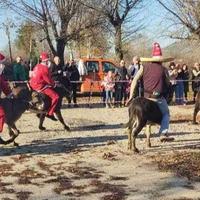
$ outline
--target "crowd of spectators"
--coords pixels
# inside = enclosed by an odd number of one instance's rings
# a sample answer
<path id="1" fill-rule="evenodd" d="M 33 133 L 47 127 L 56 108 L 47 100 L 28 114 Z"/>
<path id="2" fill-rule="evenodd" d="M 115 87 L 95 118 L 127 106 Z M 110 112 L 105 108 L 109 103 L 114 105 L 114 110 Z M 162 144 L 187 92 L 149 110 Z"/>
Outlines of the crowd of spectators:
<path id="1" fill-rule="evenodd" d="M 122 107 L 126 106 L 126 102 L 128 98 L 130 91 L 130 86 L 131 82 L 137 73 L 141 66 L 139 56 L 134 56 L 131 63 L 128 67 L 123 59 L 121 60 L 117 68 L 113 71 L 109 71 L 105 74 L 104 78 L 101 83 L 103 100 L 104 98 L 105 107 Z M 200 68 L 199 63 L 195 63 L 193 67 L 189 69 L 186 64 L 181 64 L 172 62 L 166 67 L 168 72 L 169 78 L 171 84 L 167 94 L 168 99 L 168 103 L 172 104 L 183 105 L 188 104 L 188 95 L 190 84 L 193 94 L 193 101 L 195 101 L 196 94 L 200 89 Z M 78 107 L 77 100 L 77 93 L 78 81 L 80 80 L 80 76 L 79 71 L 76 64 L 74 60 L 71 60 L 63 66 L 60 63 L 59 57 L 55 56 L 50 65 L 49 68 L 52 78 L 56 81 L 60 81 L 63 85 L 69 84 L 72 90 L 72 94 L 68 100 L 68 107 L 72 107 L 72 101 L 74 107 Z M 12 75 L 9 74 L 9 80 L 16 81 L 27 81 L 29 78 L 30 63 L 24 62 L 22 58 L 18 56 L 12 65 Z M 134 98 L 139 96 L 143 96 L 143 82 L 141 79 L 138 84 L 134 94 Z M 5 75 L 7 75 L 5 70 Z M 63 78 L 67 77 L 68 79 Z"/>

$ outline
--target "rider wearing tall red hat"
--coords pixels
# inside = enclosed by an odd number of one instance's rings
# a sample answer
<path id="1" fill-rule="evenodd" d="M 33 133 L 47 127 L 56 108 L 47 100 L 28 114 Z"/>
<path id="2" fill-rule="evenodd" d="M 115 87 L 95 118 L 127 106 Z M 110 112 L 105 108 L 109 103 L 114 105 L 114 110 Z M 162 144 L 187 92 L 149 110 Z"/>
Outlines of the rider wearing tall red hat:
<path id="1" fill-rule="evenodd" d="M 162 56 L 162 52 L 159 43 L 155 42 L 153 45 L 152 53 L 152 57 L 150 58 L 140 58 L 141 62 L 145 62 L 140 68 L 133 80 L 131 84 L 130 94 L 129 101 L 130 102 L 133 97 L 134 91 L 136 87 L 138 81 L 143 77 L 144 95 L 145 98 L 149 98 L 157 103 L 158 106 L 163 116 L 161 122 L 160 131 L 159 129 L 160 140 L 163 141 L 168 139 L 168 135 L 169 123 L 170 118 L 168 105 L 166 99 L 164 98 L 166 94 L 168 86 L 166 85 L 169 83 L 165 68 L 163 67 L 162 62 L 168 62 L 174 59 L 172 58 L 166 58 Z"/>
<path id="2" fill-rule="evenodd" d="M 42 52 L 40 56 L 40 58 L 41 62 L 35 66 L 31 74 L 30 81 L 30 85 L 33 90 L 40 92 L 48 96 L 51 100 L 51 105 L 48 111 L 47 117 L 53 120 L 57 120 L 56 119 L 53 114 L 54 114 L 55 109 L 58 102 L 59 97 L 58 95 L 53 89 L 55 85 L 55 83 L 52 79 L 50 75 L 50 72 L 48 67 L 49 59 L 48 53 L 44 52 Z"/>
<path id="3" fill-rule="evenodd" d="M 5 67 L 4 63 L 5 59 L 5 56 L 4 55 L 0 53 L 0 95 L 2 91 L 6 96 L 7 96 L 11 94 L 11 90 L 9 86 L 7 80 L 6 82 L 2 74 Z M 3 107 L 0 104 L 0 132 L 2 132 L 4 123 L 5 121 L 5 115 Z"/>

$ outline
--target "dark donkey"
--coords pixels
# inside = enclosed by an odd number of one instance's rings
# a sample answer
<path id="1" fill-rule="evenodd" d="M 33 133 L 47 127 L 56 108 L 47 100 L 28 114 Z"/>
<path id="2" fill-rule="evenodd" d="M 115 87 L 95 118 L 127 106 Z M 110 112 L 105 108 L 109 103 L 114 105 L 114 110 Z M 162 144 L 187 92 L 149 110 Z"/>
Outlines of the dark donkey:
<path id="1" fill-rule="evenodd" d="M 133 98 L 129 104 L 128 112 L 129 110 L 129 120 L 127 124 L 126 125 L 128 133 L 128 149 L 132 150 L 132 148 L 134 152 L 139 152 L 139 151 L 136 147 L 135 142 L 136 138 L 140 132 L 147 123 L 152 123 L 161 124 L 162 116 L 162 114 L 156 102 L 150 100 L 143 97 L 139 97 L 135 99 L 134 100 Z M 147 147 L 151 147 L 150 138 L 150 133 L 151 135 L 150 128 L 146 130 L 147 143 Z"/>
<path id="2" fill-rule="evenodd" d="M 196 96 L 195 105 L 194 111 L 193 114 L 193 124 L 197 124 L 196 118 L 198 113 L 200 109 L 200 92 L 198 92 Z"/>
<path id="3" fill-rule="evenodd" d="M 4 144 L 5 145 L 14 142 L 14 145 L 18 145 L 15 141 L 16 137 L 19 135 L 19 131 L 16 126 L 15 124 L 16 122 L 22 115 L 26 110 L 31 109 L 35 111 L 37 110 L 35 104 L 31 102 L 31 93 L 25 83 L 23 86 L 17 87 L 12 89 L 14 96 L 14 98 L 4 98 L 0 99 L 0 103 L 4 110 L 5 114 L 5 122 L 8 126 L 9 133 L 10 137 L 11 138 L 6 141 L 4 141 L 1 137 L 0 140 L 0 144 Z M 41 103 L 39 102 L 34 102 L 37 103 Z"/>
<path id="4" fill-rule="evenodd" d="M 71 95 L 71 88 L 66 88 L 63 84 L 57 83 L 55 89 L 54 89 L 57 93 L 59 96 L 59 100 L 55 110 L 55 113 L 58 119 L 63 126 L 65 131 L 70 131 L 70 127 L 67 125 L 65 123 L 61 113 L 61 109 L 63 97 L 66 97 Z M 41 93 L 39 93 L 42 99 L 43 99 L 43 103 L 39 105 L 38 104 L 38 109 L 40 109 L 42 111 L 47 112 L 49 109 L 51 102 L 51 100 L 45 95 Z M 40 114 L 37 114 L 40 120 L 39 121 L 39 129 L 43 131 L 47 129 L 43 126 L 43 123 L 45 119 L 46 114 L 44 113 Z M 34 95 L 33 97 L 33 103 L 34 101 Z"/>

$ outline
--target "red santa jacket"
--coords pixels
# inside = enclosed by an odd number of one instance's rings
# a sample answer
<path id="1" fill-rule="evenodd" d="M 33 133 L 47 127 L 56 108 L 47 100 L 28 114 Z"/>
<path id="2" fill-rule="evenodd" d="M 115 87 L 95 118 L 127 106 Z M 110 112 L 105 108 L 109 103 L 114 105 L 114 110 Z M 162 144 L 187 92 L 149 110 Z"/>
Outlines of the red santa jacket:
<path id="1" fill-rule="evenodd" d="M 7 80 L 6 82 L 4 78 L 1 74 L 0 76 L 0 94 L 3 90 L 3 92 L 6 96 L 10 94 L 12 92 L 9 86 Z"/>
<path id="2" fill-rule="evenodd" d="M 38 64 L 34 67 L 32 75 L 30 79 L 30 85 L 32 89 L 37 91 L 42 89 L 47 85 L 51 85 L 53 86 L 55 84 L 53 80 L 51 79 L 49 70 L 47 66 L 42 64 Z"/>

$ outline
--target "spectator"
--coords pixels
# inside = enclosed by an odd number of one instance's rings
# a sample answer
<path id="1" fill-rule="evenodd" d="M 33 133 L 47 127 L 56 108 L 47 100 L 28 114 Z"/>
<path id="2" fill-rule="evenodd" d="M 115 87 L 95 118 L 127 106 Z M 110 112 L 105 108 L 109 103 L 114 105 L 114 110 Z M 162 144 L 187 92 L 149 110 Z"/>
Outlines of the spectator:
<path id="1" fill-rule="evenodd" d="M 49 67 L 51 75 L 51 76 L 54 81 L 57 81 L 62 82 L 63 75 L 63 71 L 62 67 L 60 63 L 60 58 L 57 56 L 54 57 L 54 62 L 52 62 L 50 68 Z"/>
<path id="2" fill-rule="evenodd" d="M 28 80 L 29 78 L 30 64 L 30 62 L 25 61 L 23 67 L 24 65 L 25 73 L 25 79 Z"/>
<path id="3" fill-rule="evenodd" d="M 189 85 L 189 73 L 188 66 L 185 64 L 183 64 L 182 67 L 183 73 L 183 77 L 184 91 L 184 99 L 185 97 L 184 102 L 187 103 L 188 99 Z"/>
<path id="4" fill-rule="evenodd" d="M 115 98 L 114 105 L 115 103 L 115 107 L 121 107 L 122 105 L 122 95 L 123 83 L 121 81 L 121 77 L 119 73 L 117 72 L 115 75 L 115 80 L 114 78 L 115 83 L 114 88 L 115 93 L 114 94 Z"/>
<path id="5" fill-rule="evenodd" d="M 27 78 L 25 68 L 22 64 L 22 59 L 19 55 L 16 59 L 16 62 L 13 66 L 13 75 L 14 81 L 23 81 L 27 80 Z"/>
<path id="6" fill-rule="evenodd" d="M 121 60 L 120 64 L 120 68 L 117 71 L 117 72 L 120 76 L 120 80 L 118 81 L 121 81 L 122 88 L 121 89 L 121 96 L 120 105 L 122 105 L 122 100 L 124 101 L 123 104 L 125 106 L 127 98 L 127 93 L 128 77 L 128 72 L 126 67 L 125 64 L 124 60 Z"/>
<path id="7" fill-rule="evenodd" d="M 138 56 L 134 56 L 132 62 L 133 63 L 129 66 L 128 71 L 129 76 L 131 80 L 134 78 L 140 68 L 140 60 Z M 133 96 L 134 98 L 139 96 L 143 96 L 142 88 L 143 88 L 142 84 L 142 80 L 139 80 L 137 84 L 136 88 L 134 92 L 134 96 Z"/>
<path id="8" fill-rule="evenodd" d="M 193 68 L 192 71 L 192 82 L 193 98 L 194 103 L 195 101 L 196 95 L 197 93 L 200 89 L 200 70 L 199 63 L 195 63 Z"/>
<path id="9" fill-rule="evenodd" d="M 112 107 L 112 105 L 113 93 L 115 84 L 113 82 L 113 75 L 112 71 L 108 71 L 107 75 L 104 77 L 104 81 L 102 83 L 103 87 L 104 86 L 106 94 L 106 108 Z"/>
<path id="10" fill-rule="evenodd" d="M 184 73 L 180 65 L 181 64 L 176 64 L 177 74 L 176 81 L 177 79 L 177 81 L 176 85 L 175 90 L 176 104 L 178 105 L 182 105 L 184 102 L 183 98 L 184 90 L 184 86 L 183 81 Z"/>
<path id="11" fill-rule="evenodd" d="M 169 68 L 168 72 L 171 86 L 170 85 L 169 96 L 168 94 L 169 98 L 168 102 L 170 103 L 172 102 L 175 91 L 176 86 L 177 82 L 176 80 L 178 73 L 176 68 L 175 67 L 175 63 L 173 62 L 171 62 L 169 66 Z"/>
<path id="12" fill-rule="evenodd" d="M 74 107 L 78 107 L 77 102 L 77 87 L 78 83 L 74 81 L 79 81 L 80 77 L 80 75 L 77 67 L 75 62 L 73 61 L 75 60 L 71 60 L 69 63 L 68 67 L 66 69 L 67 73 L 69 73 L 69 77 L 71 82 L 72 91 L 72 95 L 74 106 Z M 71 107 L 71 98 L 69 98 L 68 101 L 68 107 Z"/>

